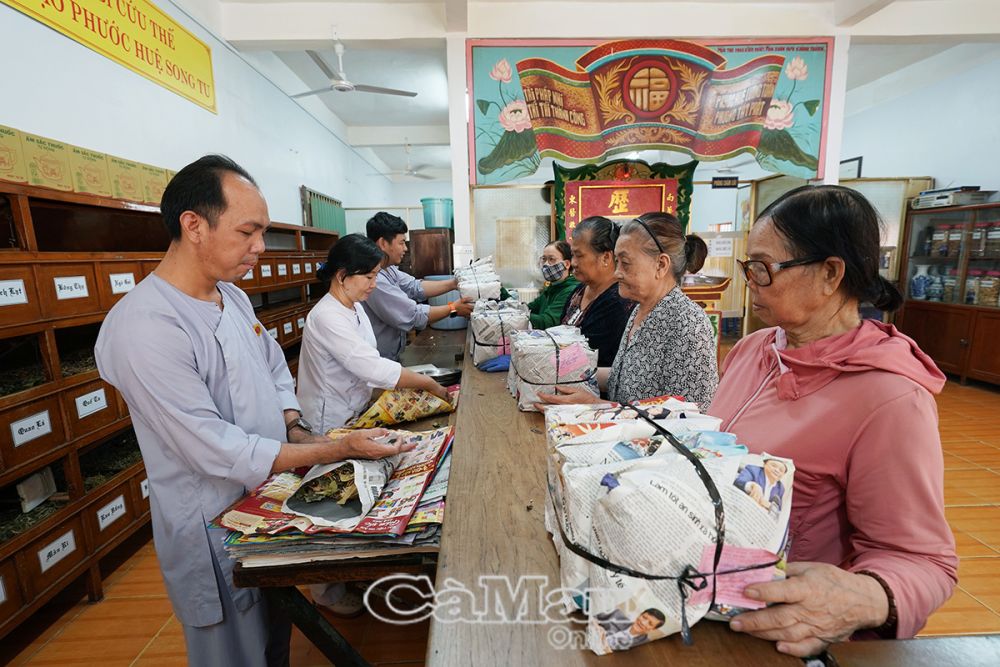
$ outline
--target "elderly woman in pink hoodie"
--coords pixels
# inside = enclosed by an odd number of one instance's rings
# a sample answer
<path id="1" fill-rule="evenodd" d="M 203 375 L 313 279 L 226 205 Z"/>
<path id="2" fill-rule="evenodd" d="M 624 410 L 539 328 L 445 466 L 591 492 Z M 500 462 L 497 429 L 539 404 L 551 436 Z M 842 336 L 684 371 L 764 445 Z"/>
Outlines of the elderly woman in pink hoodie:
<path id="1" fill-rule="evenodd" d="M 791 549 L 786 581 L 748 586 L 746 595 L 773 604 L 765 609 L 735 616 L 730 628 L 777 642 L 777 650 L 804 657 L 820 653 L 830 644 L 853 636 L 912 637 L 925 624 L 927 617 L 950 597 L 957 579 L 957 559 L 952 535 L 943 513 L 943 462 L 934 394 L 941 391 L 946 378 L 912 340 L 887 324 L 860 318 L 859 303 L 867 301 L 886 311 L 900 307 L 902 299 L 897 289 L 878 275 L 879 219 L 871 204 L 859 193 L 839 186 L 806 186 L 788 192 L 763 212 L 748 236 L 748 260 L 740 262 L 752 296 L 754 312 L 770 327 L 740 340 L 725 360 L 721 382 L 709 412 L 723 419 L 722 430 L 733 432 L 754 451 L 794 459 L 796 470 L 790 523 Z"/>

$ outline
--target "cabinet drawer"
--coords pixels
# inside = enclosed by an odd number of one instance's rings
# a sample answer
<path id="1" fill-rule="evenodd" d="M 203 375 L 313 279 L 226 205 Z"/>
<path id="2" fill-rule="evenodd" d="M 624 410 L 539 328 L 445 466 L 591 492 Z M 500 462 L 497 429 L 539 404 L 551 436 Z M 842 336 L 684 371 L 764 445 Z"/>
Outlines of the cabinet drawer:
<path id="1" fill-rule="evenodd" d="M 40 303 L 35 284 L 34 275 L 30 266 L 22 265 L 0 266 L 0 319 L 4 326 L 11 326 L 35 321 L 40 319 L 41 313 Z"/>
<path id="2" fill-rule="evenodd" d="M 141 261 L 142 275 L 143 279 L 152 273 L 153 273 L 158 266 L 159 261 Z"/>
<path id="3" fill-rule="evenodd" d="M 268 322 L 261 322 L 265 330 L 267 335 L 269 335 L 276 340 L 280 342 L 280 335 L 281 327 L 279 322 L 273 321 Z"/>
<path id="4" fill-rule="evenodd" d="M 21 609 L 25 602 L 20 590 L 15 563 L 13 558 L 0 562 L 0 626 Z"/>
<path id="5" fill-rule="evenodd" d="M 135 517 L 137 518 L 142 516 L 150 510 L 149 482 L 144 469 L 141 473 L 133 477 L 130 481 L 133 502 L 135 507 Z"/>
<path id="6" fill-rule="evenodd" d="M 115 262 L 113 263 L 100 263 L 98 271 L 98 283 L 101 300 L 102 308 L 108 310 L 144 278 L 140 262 Z"/>
<path id="7" fill-rule="evenodd" d="M 315 262 L 311 260 L 306 260 L 303 264 L 303 279 L 311 281 L 316 279 L 315 273 L 318 267 L 321 262 Z"/>
<path id="8" fill-rule="evenodd" d="M 279 326 L 279 343 L 284 345 L 293 341 L 296 340 L 297 336 L 295 328 L 294 319 L 285 319 L 280 321 Z"/>
<path id="9" fill-rule="evenodd" d="M 113 422 L 118 419 L 117 401 L 112 387 L 100 380 L 66 390 L 62 393 L 63 405 L 67 418 L 70 438 L 76 438 L 96 430 Z"/>
<path id="10" fill-rule="evenodd" d="M 290 274 L 291 278 L 294 282 L 298 282 L 304 279 L 303 265 L 302 261 L 296 260 L 292 260 L 290 263 Z"/>
<path id="11" fill-rule="evenodd" d="M 125 481 L 101 496 L 99 500 L 89 506 L 83 513 L 84 522 L 93 540 L 93 551 L 98 550 L 131 525 L 137 515 L 135 511 L 136 507 L 130 488 L 129 481 Z"/>
<path id="12" fill-rule="evenodd" d="M 277 258 L 275 261 L 275 284 L 285 284 L 291 282 L 292 278 L 290 270 L 290 260 L 286 258 Z"/>
<path id="13" fill-rule="evenodd" d="M 297 336 L 300 337 L 302 336 L 305 328 L 306 318 L 306 314 L 305 312 L 297 314 L 295 320 L 295 331 Z"/>
<path id="14" fill-rule="evenodd" d="M 276 281 L 275 270 L 275 261 L 270 258 L 265 259 L 261 258 L 256 268 L 258 275 L 258 285 L 261 286 L 273 285 Z"/>
<path id="15" fill-rule="evenodd" d="M 250 269 L 244 276 L 234 281 L 234 284 L 245 290 L 249 288 L 256 287 L 259 283 L 259 275 L 260 267 L 256 266 Z"/>
<path id="16" fill-rule="evenodd" d="M 86 559 L 87 547 L 79 516 L 74 516 L 30 544 L 20 551 L 17 557 L 21 564 L 21 571 L 28 573 L 26 583 L 32 600 Z"/>
<path id="17" fill-rule="evenodd" d="M 37 266 L 37 287 L 40 298 L 42 315 L 46 317 L 67 317 L 94 313 L 102 311 L 100 297 L 93 264 L 42 264 Z"/>
<path id="18" fill-rule="evenodd" d="M 52 395 L 42 399 L 10 408 L 0 412 L 0 448 L 5 466 L 10 468 L 51 451 L 67 441 L 58 395 Z"/>

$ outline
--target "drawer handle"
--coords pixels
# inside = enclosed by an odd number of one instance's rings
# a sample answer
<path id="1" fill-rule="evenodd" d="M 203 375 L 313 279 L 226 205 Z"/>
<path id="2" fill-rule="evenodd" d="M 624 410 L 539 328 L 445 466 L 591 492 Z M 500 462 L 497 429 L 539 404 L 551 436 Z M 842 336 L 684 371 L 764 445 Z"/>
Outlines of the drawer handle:
<path id="1" fill-rule="evenodd" d="M 965 347 L 967 347 L 969 343 L 968 339 L 964 338 L 961 338 L 959 342 L 960 346 Z"/>

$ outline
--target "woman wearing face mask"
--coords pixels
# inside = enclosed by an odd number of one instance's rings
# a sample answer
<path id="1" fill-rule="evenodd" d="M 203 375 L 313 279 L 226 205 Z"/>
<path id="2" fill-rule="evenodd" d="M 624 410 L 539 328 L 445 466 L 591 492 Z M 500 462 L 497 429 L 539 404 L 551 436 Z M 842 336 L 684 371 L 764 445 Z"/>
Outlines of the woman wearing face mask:
<path id="1" fill-rule="evenodd" d="M 624 225 L 615 247 L 620 294 L 638 303 L 627 323 L 625 332 L 611 368 L 598 370 L 598 383 L 605 379 L 608 399 L 619 402 L 629 402 L 660 395 L 679 395 L 707 409 L 718 385 L 717 350 L 713 329 L 706 313 L 680 290 L 679 282 L 686 271 L 694 272 L 700 269 L 707 254 L 707 248 L 703 240 L 693 235 L 684 236 L 680 223 L 673 215 L 658 212 L 645 214 Z M 599 398 L 583 390 L 563 392 L 557 395 L 539 395 L 546 403 L 599 403 Z"/>
<path id="2" fill-rule="evenodd" d="M 545 247 L 540 260 L 540 271 L 547 284 L 536 298 L 528 304 L 531 326 L 535 329 L 544 329 L 559 324 L 566 302 L 579 283 L 574 276 L 570 275 L 570 267 L 572 255 L 569 244 L 562 239 L 549 244 Z"/>
<path id="3" fill-rule="evenodd" d="M 599 216 L 592 216 L 581 221 L 573 230 L 571 246 L 573 275 L 580 283 L 570 296 L 562 313 L 561 324 L 579 327 L 593 349 L 598 350 L 598 366 L 609 366 L 615 358 L 630 313 L 635 303 L 619 294 L 618 280 L 615 274 L 615 244 L 619 235 L 619 227 L 609 219 Z"/>
<path id="4" fill-rule="evenodd" d="M 442 398 L 448 398 L 445 389 L 431 378 L 405 369 L 398 362 L 379 357 L 371 324 L 361 304 L 373 290 L 384 254 L 373 242 L 361 234 L 350 234 L 339 240 L 330 250 L 326 262 L 317 273 L 318 279 L 331 281 L 329 291 L 310 312 L 306 320 L 298 371 L 298 398 L 305 419 L 320 433 L 342 426 L 367 408 L 374 389 L 410 388 L 426 390 Z"/>

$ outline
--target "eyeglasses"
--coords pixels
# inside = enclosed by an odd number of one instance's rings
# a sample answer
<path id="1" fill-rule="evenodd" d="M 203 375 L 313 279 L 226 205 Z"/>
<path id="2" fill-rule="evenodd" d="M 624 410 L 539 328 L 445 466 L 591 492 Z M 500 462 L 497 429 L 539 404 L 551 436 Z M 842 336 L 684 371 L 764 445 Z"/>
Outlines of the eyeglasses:
<path id="1" fill-rule="evenodd" d="M 791 267 L 811 264 L 824 261 L 826 257 L 811 256 L 781 262 L 769 263 L 759 260 L 736 260 L 743 272 L 745 280 L 756 284 L 761 287 L 768 286 L 772 283 L 774 273 Z"/>

